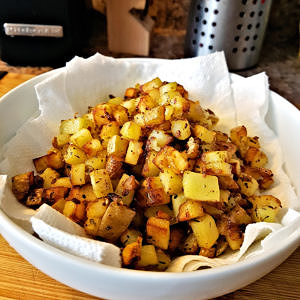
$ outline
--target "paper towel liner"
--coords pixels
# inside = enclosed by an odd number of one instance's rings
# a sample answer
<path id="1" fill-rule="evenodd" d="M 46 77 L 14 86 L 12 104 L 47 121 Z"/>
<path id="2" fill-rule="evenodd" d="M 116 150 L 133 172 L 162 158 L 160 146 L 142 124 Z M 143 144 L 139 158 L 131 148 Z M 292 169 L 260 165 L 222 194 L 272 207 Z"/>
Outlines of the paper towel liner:
<path id="1" fill-rule="evenodd" d="M 294 208 L 299 208 L 299 202 L 288 177 L 282 170 L 283 162 L 278 140 L 272 131 L 266 125 L 264 119 L 268 109 L 269 97 L 268 79 L 264 73 L 247 78 L 237 78 L 231 85 L 230 78 L 223 53 L 218 52 L 204 57 L 176 60 L 133 60 L 115 59 L 97 54 L 87 59 L 76 57 L 72 60 L 59 72 L 36 86 L 40 113 L 38 117 L 25 123 L 14 138 L 5 145 L 1 150 L 4 159 L 0 164 L 0 172 L 7 175 L 0 175 L 0 201 L 1 207 L 12 219 L 17 220 L 24 228 L 28 228 L 30 217 L 34 228 L 43 240 L 56 247 L 76 255 L 83 256 L 89 259 L 102 262 L 109 248 L 106 243 L 96 245 L 92 245 L 91 240 L 78 235 L 76 230 L 68 232 L 63 227 L 55 228 L 53 220 L 45 219 L 31 218 L 36 212 L 24 207 L 14 197 L 7 182 L 8 177 L 34 169 L 31 158 L 44 155 L 51 146 L 51 140 L 58 132 L 60 120 L 70 118 L 77 112 L 81 114 L 86 112 L 88 106 L 92 106 L 100 102 L 108 100 L 108 95 L 112 93 L 116 96 L 122 96 L 127 86 L 134 86 L 136 82 L 143 83 L 157 76 L 166 81 L 176 81 L 183 85 L 189 92 L 189 98 L 193 100 L 199 100 L 202 107 L 211 109 L 220 117 L 220 121 L 216 129 L 228 132 L 232 127 L 243 124 L 247 127 L 249 134 L 259 136 L 262 147 L 269 157 L 269 167 L 273 170 L 275 177 L 275 183 L 273 188 L 267 191 L 280 199 L 285 207 Z M 247 225 L 245 240 L 239 252 L 225 254 L 219 258 L 212 259 L 189 255 L 175 259 L 171 264 L 169 270 L 177 272 L 194 270 L 202 266 L 216 266 L 232 263 L 244 257 L 252 256 L 266 250 L 264 242 L 270 237 L 269 244 L 274 246 L 277 235 L 282 235 L 283 229 L 287 232 L 296 230 L 294 224 L 298 222 L 299 213 L 291 209 L 283 212 L 286 214 L 278 221 L 287 219 L 291 222 L 276 224 L 260 223 Z M 272 232 L 256 246 L 247 251 L 248 247 L 256 240 L 260 238 Z M 108 258 L 105 263 L 120 266 L 119 260 L 113 261 Z M 118 248 L 112 245 L 113 251 L 115 257 Z M 76 247 L 73 242 L 75 238 L 80 247 Z M 95 254 L 98 250 L 103 256 Z"/>

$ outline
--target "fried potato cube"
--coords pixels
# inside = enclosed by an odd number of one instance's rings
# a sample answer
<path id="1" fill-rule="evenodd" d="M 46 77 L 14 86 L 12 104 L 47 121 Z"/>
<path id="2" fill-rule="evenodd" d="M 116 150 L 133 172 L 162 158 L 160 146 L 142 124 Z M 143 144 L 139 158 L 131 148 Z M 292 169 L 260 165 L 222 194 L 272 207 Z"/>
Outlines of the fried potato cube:
<path id="1" fill-rule="evenodd" d="M 95 157 L 88 158 L 85 162 L 86 166 L 94 170 L 100 169 L 104 169 L 106 166 L 106 160 L 107 162 L 106 154 L 106 150 L 100 150 Z"/>
<path id="2" fill-rule="evenodd" d="M 174 173 L 171 169 L 165 169 L 161 172 L 160 172 L 159 176 L 164 188 L 165 192 L 171 195 L 173 194 L 177 194 L 181 192 L 183 188 L 182 181 L 182 176 Z"/>
<path id="3" fill-rule="evenodd" d="M 85 161 L 87 158 L 85 152 L 76 146 L 74 145 L 69 145 L 64 155 L 64 159 L 67 164 L 77 164 L 85 162 Z"/>
<path id="4" fill-rule="evenodd" d="M 113 138 L 112 136 L 108 142 L 107 149 L 107 155 L 113 155 L 117 156 L 121 158 L 124 158 L 126 154 L 128 145 L 128 140 L 118 135 L 114 135 Z"/>
<path id="5" fill-rule="evenodd" d="M 157 106 L 158 105 L 156 101 L 151 97 L 149 95 L 145 95 L 141 97 L 140 96 L 140 100 L 138 104 L 138 108 L 141 113 L 144 113 L 149 110 Z"/>
<path id="6" fill-rule="evenodd" d="M 70 177 L 72 185 L 84 185 L 85 183 L 85 164 L 83 163 L 79 163 L 81 164 L 72 165 L 71 168 Z"/>
<path id="7" fill-rule="evenodd" d="M 170 146 L 164 146 L 159 152 L 153 161 L 154 164 L 161 170 L 167 169 L 171 168 L 176 174 L 180 174 L 184 172 L 184 171 L 188 169 L 188 161 L 185 154 L 180 152 L 174 148 Z"/>
<path id="8" fill-rule="evenodd" d="M 193 137 L 190 137 L 187 143 L 187 149 L 186 154 L 187 152 L 187 157 L 190 159 L 196 159 L 200 154 L 199 148 L 199 144 L 197 143 Z"/>
<path id="9" fill-rule="evenodd" d="M 50 188 L 45 188 L 43 191 L 43 193 L 42 198 L 43 196 L 43 201 L 50 205 L 57 202 L 59 199 L 64 198 L 65 198 L 69 191 L 69 188 L 63 187 L 48 187 Z"/>
<path id="10" fill-rule="evenodd" d="M 161 85 L 161 87 L 159 89 L 160 95 L 162 95 L 171 91 L 176 91 L 177 87 L 178 84 L 175 82 L 169 82 L 169 83 Z"/>
<path id="11" fill-rule="evenodd" d="M 170 202 L 170 198 L 168 194 L 164 191 L 164 188 L 161 181 L 159 177 L 149 177 L 144 180 L 142 184 L 143 192 L 145 194 L 146 200 L 146 206 L 157 206 L 168 203 Z"/>
<path id="12" fill-rule="evenodd" d="M 34 172 L 32 171 L 33 172 L 29 172 L 12 177 L 12 191 L 15 196 L 19 201 L 24 199 L 25 197 L 28 193 L 31 187 L 34 183 Z"/>
<path id="13" fill-rule="evenodd" d="M 169 243 L 168 250 L 172 252 L 179 248 L 180 248 L 182 239 L 184 238 L 185 234 L 184 230 L 181 229 L 181 228 L 173 226 L 171 226 L 170 229 L 170 239 Z"/>
<path id="14" fill-rule="evenodd" d="M 125 107 L 130 115 L 133 115 L 136 111 L 137 106 L 140 99 L 138 98 L 134 99 L 133 99 L 125 101 L 121 104 L 124 108 Z"/>
<path id="15" fill-rule="evenodd" d="M 180 248 L 181 251 L 185 254 L 196 254 L 199 250 L 199 246 L 197 240 L 197 239 L 194 233 L 190 233 L 183 243 L 182 244 Z"/>
<path id="16" fill-rule="evenodd" d="M 138 141 L 141 135 L 141 126 L 132 121 L 127 121 L 122 127 L 120 132 L 122 136 L 128 139 L 130 139 Z"/>
<path id="17" fill-rule="evenodd" d="M 262 168 L 263 167 L 268 163 L 268 159 L 265 153 L 254 147 L 250 147 L 247 151 L 246 154 L 245 159 L 250 165 L 252 167 Z"/>
<path id="18" fill-rule="evenodd" d="M 144 117 L 145 126 L 153 126 L 162 124 L 164 121 L 164 107 L 162 106 L 158 106 L 146 111 L 145 110 Z"/>
<path id="19" fill-rule="evenodd" d="M 109 176 L 106 170 L 102 169 L 100 170 L 95 170 L 90 173 L 91 182 L 93 189 L 94 192 L 97 198 L 100 198 L 105 196 L 109 193 L 113 193 L 113 189 L 111 181 Z"/>
<path id="20" fill-rule="evenodd" d="M 88 219 L 97 218 L 102 218 L 109 204 L 109 200 L 105 197 L 102 197 L 104 198 L 97 199 L 88 203 L 86 210 L 86 215 Z"/>
<path id="21" fill-rule="evenodd" d="M 167 217 L 168 215 L 167 219 L 170 219 L 174 217 L 174 213 L 173 212 L 168 206 L 169 205 L 162 205 L 158 206 L 152 206 L 147 208 L 144 213 L 145 217 L 149 218 L 152 217 L 158 217 L 158 213 L 159 211 L 164 213 Z"/>
<path id="22" fill-rule="evenodd" d="M 195 125 L 193 129 L 193 132 L 194 136 L 198 138 L 205 143 L 211 144 L 212 143 L 216 140 L 216 132 L 209 130 L 203 126 L 199 125 Z"/>
<path id="23" fill-rule="evenodd" d="M 155 88 L 151 90 L 148 93 L 148 94 L 153 101 L 155 101 L 156 105 L 158 105 L 158 102 L 160 97 L 160 93 L 158 88 Z"/>
<path id="24" fill-rule="evenodd" d="M 211 151 L 203 153 L 201 157 L 204 162 L 207 163 L 212 163 L 224 161 L 225 163 L 228 159 L 228 155 L 227 151 Z"/>
<path id="25" fill-rule="evenodd" d="M 71 134 L 61 133 L 63 134 L 58 134 L 56 138 L 56 143 L 58 148 L 59 146 L 59 148 L 64 146 L 65 144 L 69 143 L 70 135 Z"/>
<path id="26" fill-rule="evenodd" d="M 74 134 L 83 128 L 85 123 L 83 118 L 79 117 L 79 118 L 64 120 L 61 121 L 60 128 L 60 133 L 63 134 Z"/>
<path id="27" fill-rule="evenodd" d="M 189 223 L 196 238 L 198 243 L 199 247 L 210 248 L 214 245 L 217 240 L 219 236 L 219 233 L 216 224 L 214 220 L 210 215 L 206 214 L 205 215 L 189 222 Z"/>
<path id="28" fill-rule="evenodd" d="M 252 222 L 251 218 L 243 208 L 238 204 L 230 211 L 229 217 L 232 222 L 238 225 L 247 224 L 245 225 L 252 223 Z"/>
<path id="29" fill-rule="evenodd" d="M 132 175 L 130 176 L 126 174 L 123 174 L 114 192 L 122 197 L 123 204 L 127 205 L 128 206 L 130 205 L 133 199 L 136 188 L 137 190 L 138 184 L 138 183 Z"/>
<path id="30" fill-rule="evenodd" d="M 142 268 L 149 266 L 157 265 L 158 263 L 158 259 L 155 248 L 153 245 L 144 245 L 143 247 L 142 245 L 141 251 L 140 258 L 137 264 L 137 267 Z"/>
<path id="31" fill-rule="evenodd" d="M 168 246 L 170 238 L 170 223 L 168 220 L 162 219 L 155 217 L 150 217 L 147 222 L 146 226 L 147 238 L 148 242 L 160 248 L 165 250 L 168 249 Z"/>
<path id="32" fill-rule="evenodd" d="M 160 151 L 162 147 L 172 142 L 173 138 L 163 130 L 157 130 L 155 129 L 149 134 L 146 147 L 148 151 L 149 150 Z"/>
<path id="33" fill-rule="evenodd" d="M 117 122 L 118 123 L 121 125 L 122 125 L 128 121 L 128 110 L 124 107 L 120 105 L 117 105 L 113 110 L 113 116 Z"/>
<path id="34" fill-rule="evenodd" d="M 125 161 L 127 164 L 136 165 L 138 161 L 140 156 L 143 152 L 142 148 L 143 146 L 143 142 L 139 142 L 134 140 L 130 140 L 129 143 L 127 150 L 126 156 L 125 157 Z"/>
<path id="35" fill-rule="evenodd" d="M 108 104 L 100 104 L 93 108 L 93 115 L 95 124 L 98 126 L 104 125 L 110 123 L 113 119 L 113 113 L 112 106 Z"/>
<path id="36" fill-rule="evenodd" d="M 120 237 L 120 240 L 124 246 L 126 246 L 135 242 L 137 242 L 138 238 L 143 236 L 141 232 L 137 230 L 132 228 L 129 228 L 125 230 Z"/>
<path id="37" fill-rule="evenodd" d="M 43 198 L 43 193 L 44 189 L 43 188 L 39 188 L 32 191 L 27 198 L 25 203 L 27 207 L 36 207 L 40 206 L 44 203 Z"/>
<path id="38" fill-rule="evenodd" d="M 103 125 L 100 132 L 100 137 L 102 141 L 103 146 L 106 147 L 108 147 L 107 146 L 109 139 L 115 135 L 119 135 L 120 133 L 120 126 L 117 121 L 112 121 L 107 124 Z"/>
<path id="39" fill-rule="evenodd" d="M 85 153 L 90 157 L 92 157 L 96 156 L 98 152 L 102 150 L 103 148 L 100 141 L 97 139 L 92 139 L 91 141 L 85 144 L 82 148 Z"/>
<path id="40" fill-rule="evenodd" d="M 189 110 L 186 114 L 187 119 L 192 122 L 202 122 L 206 117 L 205 111 L 203 110 L 198 101 L 194 102 L 195 101 L 189 101 L 189 106 L 190 104 Z"/>
<path id="41" fill-rule="evenodd" d="M 245 126 L 239 126 L 232 129 L 231 129 L 230 133 L 230 137 L 233 143 L 237 145 L 238 147 L 240 144 L 242 136 L 243 137 L 247 137 L 247 130 Z"/>
<path id="42" fill-rule="evenodd" d="M 258 222 L 275 222 L 276 220 L 276 216 L 281 207 L 281 203 L 280 200 L 275 197 L 271 195 L 263 195 L 259 196 L 255 196 L 250 198 L 249 199 L 253 205 L 252 212 L 251 216 L 252 216 L 253 221 Z"/>
<path id="43" fill-rule="evenodd" d="M 204 201 L 211 201 L 216 202 L 220 201 L 220 192 L 219 188 L 218 179 L 216 176 L 207 175 L 188 171 L 185 171 L 183 177 L 183 186 L 184 194 L 185 198 L 193 200 Z"/>
<path id="44" fill-rule="evenodd" d="M 225 190 L 229 190 L 236 191 L 240 189 L 239 185 L 236 182 L 233 178 L 233 174 L 232 176 L 218 176 L 219 184 L 220 187 Z"/>
<path id="45" fill-rule="evenodd" d="M 240 187 L 241 193 L 247 196 L 251 196 L 255 194 L 255 193 L 258 189 L 259 186 L 258 183 L 252 176 L 245 173 L 241 173 L 239 178 L 238 178 L 237 182 Z"/>
<path id="46" fill-rule="evenodd" d="M 52 209 L 53 208 L 63 214 L 63 211 L 66 201 L 64 198 L 62 198 L 58 200 L 52 205 Z"/>
<path id="47" fill-rule="evenodd" d="M 186 198 L 185 198 L 183 193 L 180 193 L 176 195 L 172 195 L 172 205 L 174 213 L 174 215 L 177 219 L 179 213 L 179 209 L 182 204 L 186 201 Z"/>
<path id="48" fill-rule="evenodd" d="M 189 111 L 190 104 L 188 100 L 187 100 L 179 94 L 174 97 L 171 97 L 170 102 L 169 102 L 174 108 L 173 117 L 180 118 L 186 113 Z"/>
<path id="49" fill-rule="evenodd" d="M 74 222 L 78 222 L 82 220 L 85 216 L 85 204 L 79 201 L 66 201 L 63 211 L 63 214 L 67 217 L 74 221 Z"/>
<path id="50" fill-rule="evenodd" d="M 127 88 L 125 92 L 124 96 L 126 99 L 135 98 L 137 97 L 137 93 L 138 91 L 134 88 L 130 87 L 132 88 Z M 120 104 L 119 102 L 118 104 Z"/>
<path id="51" fill-rule="evenodd" d="M 92 140 L 92 136 L 89 130 L 85 128 L 83 128 L 74 134 L 70 137 L 70 141 L 75 145 L 80 148 L 81 148 L 86 144 Z"/>
<path id="52" fill-rule="evenodd" d="M 158 261 L 158 265 L 157 265 L 156 269 L 160 271 L 163 271 L 167 269 L 171 261 L 171 259 L 169 255 L 164 252 L 164 251 L 160 249 L 156 249 L 156 253 Z"/>
<path id="53" fill-rule="evenodd" d="M 160 78 L 157 77 L 153 79 L 152 80 L 145 83 L 141 86 L 141 90 L 145 93 L 147 93 L 153 89 L 158 88 L 160 88 L 162 85 L 162 80 L 161 82 Z"/>
<path id="54" fill-rule="evenodd" d="M 200 217 L 204 215 L 203 207 L 199 201 L 188 200 L 186 201 L 180 205 L 179 210 L 177 217 L 177 218 L 179 222 L 186 221 Z"/>
<path id="55" fill-rule="evenodd" d="M 107 173 L 111 179 L 116 179 L 120 178 L 121 174 L 124 172 L 123 167 L 123 163 L 121 158 L 114 155 L 110 155 L 107 159 L 106 167 L 105 168 L 107 172 Z"/>
<path id="56" fill-rule="evenodd" d="M 143 166 L 142 171 L 141 173 L 143 177 L 155 177 L 159 175 L 160 171 L 159 169 L 153 162 L 157 154 L 157 152 L 153 151 L 149 151 L 151 152 L 148 152 L 146 157 L 145 162 Z"/>
<path id="57" fill-rule="evenodd" d="M 112 98 L 107 101 L 107 103 L 115 105 L 120 105 L 122 104 L 124 100 L 120 97 L 115 97 L 113 98 Z"/>
<path id="58" fill-rule="evenodd" d="M 72 188 L 72 184 L 70 178 L 68 177 L 59 177 L 61 178 L 56 178 L 56 179 L 52 181 L 51 186 L 52 187 L 63 187 Z"/>
<path id="59" fill-rule="evenodd" d="M 56 151 L 58 152 L 53 152 L 43 156 L 33 159 L 33 163 L 37 172 L 39 173 L 43 172 L 46 168 L 59 169 L 60 169 L 64 167 L 64 163 L 62 153 L 61 151 Z"/>
<path id="60" fill-rule="evenodd" d="M 165 108 L 165 120 L 167 121 L 172 119 L 172 116 L 175 110 L 175 108 L 174 107 L 170 105 L 166 105 Z"/>
<path id="61" fill-rule="evenodd" d="M 60 177 L 60 174 L 54 170 L 50 168 L 48 168 L 44 170 L 44 171 L 40 176 L 44 181 L 43 186 L 44 188 L 48 188 L 51 187 L 52 181 Z"/>
<path id="62" fill-rule="evenodd" d="M 129 226 L 131 222 L 135 215 L 135 212 L 126 206 L 116 202 L 111 202 L 104 214 L 98 231 L 98 235 L 110 242 L 116 241 L 121 235 Z"/>
<path id="63" fill-rule="evenodd" d="M 101 218 L 98 218 L 94 217 L 92 218 L 87 218 L 84 224 L 84 228 L 86 233 L 92 236 L 97 236 L 98 230 L 101 222 Z"/>
<path id="64" fill-rule="evenodd" d="M 189 122 L 186 120 L 175 120 L 170 123 L 172 124 L 171 131 L 174 137 L 175 137 L 180 140 L 185 140 L 190 137 L 191 133 Z"/>
<path id="65" fill-rule="evenodd" d="M 90 202 L 98 200 L 93 190 L 93 188 L 91 184 L 87 184 L 80 186 L 72 187 L 69 193 L 67 200 L 77 199 L 78 200 L 81 202 L 85 202 L 83 201 Z"/>
<path id="66" fill-rule="evenodd" d="M 128 265 L 132 264 L 132 263 L 135 259 L 139 259 L 141 256 L 142 243 L 142 239 L 140 236 L 136 241 L 130 244 L 126 245 L 124 249 L 122 251 L 122 259 L 123 263 L 125 266 Z"/>
<path id="67" fill-rule="evenodd" d="M 232 159 L 228 162 L 231 164 L 232 168 L 232 173 L 237 175 L 238 177 L 241 173 L 241 161 L 238 159 Z"/>
<path id="68" fill-rule="evenodd" d="M 226 240 L 228 243 L 228 244 L 233 251 L 238 250 L 239 250 L 243 242 L 244 238 L 243 232 L 240 229 L 237 225 L 233 226 L 232 226 L 225 235 Z"/>

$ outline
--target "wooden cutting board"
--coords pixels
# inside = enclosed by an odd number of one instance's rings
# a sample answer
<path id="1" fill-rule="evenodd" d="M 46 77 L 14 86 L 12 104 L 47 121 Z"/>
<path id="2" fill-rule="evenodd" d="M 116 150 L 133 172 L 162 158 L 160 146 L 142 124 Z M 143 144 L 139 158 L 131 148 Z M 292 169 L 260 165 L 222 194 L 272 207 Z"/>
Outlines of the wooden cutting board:
<path id="1" fill-rule="evenodd" d="M 100 299 L 77 291 L 58 282 L 44 274 L 34 267 L 20 256 L 0 235 L 0 299 L 38 300 L 59 299 L 69 300 L 78 299 Z M 233 293 L 217 298 L 219 300 L 227 300 L 231 299 L 242 300 L 274 300 L 291 300 L 300 299 L 300 248 L 295 253 L 276 269 L 261 279 L 250 285 Z M 35 75 L 8 73 L 5 77 L 0 80 L 0 97 L 11 89 L 34 76 Z"/>

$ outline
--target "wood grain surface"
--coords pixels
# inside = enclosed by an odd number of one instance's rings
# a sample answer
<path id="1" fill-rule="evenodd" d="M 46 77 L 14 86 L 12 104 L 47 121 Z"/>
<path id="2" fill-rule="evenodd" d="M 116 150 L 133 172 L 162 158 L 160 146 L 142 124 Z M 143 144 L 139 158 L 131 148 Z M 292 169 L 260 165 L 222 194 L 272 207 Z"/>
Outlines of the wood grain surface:
<path id="1" fill-rule="evenodd" d="M 76 299 L 80 300 L 85 299 L 100 299 L 85 294 L 68 287 L 47 276 L 23 259 L 0 235 L 0 299 L 18 299 L 22 300 L 57 299 L 62 299 L 67 300 Z M 230 294 L 216 298 L 219 300 L 227 300 L 231 299 L 238 300 L 247 300 L 251 299 L 264 300 L 291 300 L 300 299 L 300 249 L 297 249 L 286 261 L 273 271 L 258 281 Z M 33 75 L 8 73 L 5 77 L 0 80 L 0 97 L 14 87 L 27 80 L 33 77 Z"/>

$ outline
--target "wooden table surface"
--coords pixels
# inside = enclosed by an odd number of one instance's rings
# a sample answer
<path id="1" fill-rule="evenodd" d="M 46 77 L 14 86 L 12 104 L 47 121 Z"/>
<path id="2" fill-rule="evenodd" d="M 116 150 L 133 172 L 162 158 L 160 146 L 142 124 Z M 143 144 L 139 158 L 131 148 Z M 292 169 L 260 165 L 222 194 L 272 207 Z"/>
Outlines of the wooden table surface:
<path id="1" fill-rule="evenodd" d="M 0 299 L 14 299 L 27 300 L 50 299 L 99 299 L 77 291 L 62 284 L 44 274 L 30 264 L 19 255 L 0 235 Z M 218 298 L 218 300 L 226 300 L 230 299 L 243 300 L 249 299 L 268 300 L 274 299 L 278 300 L 285 299 L 291 300 L 300 299 L 300 247 L 286 261 L 273 271 L 261 279 L 250 285 L 233 293 Z M 27 80 L 33 77 L 33 75 L 9 73 L 0 80 L 0 97 L 14 87 Z"/>

